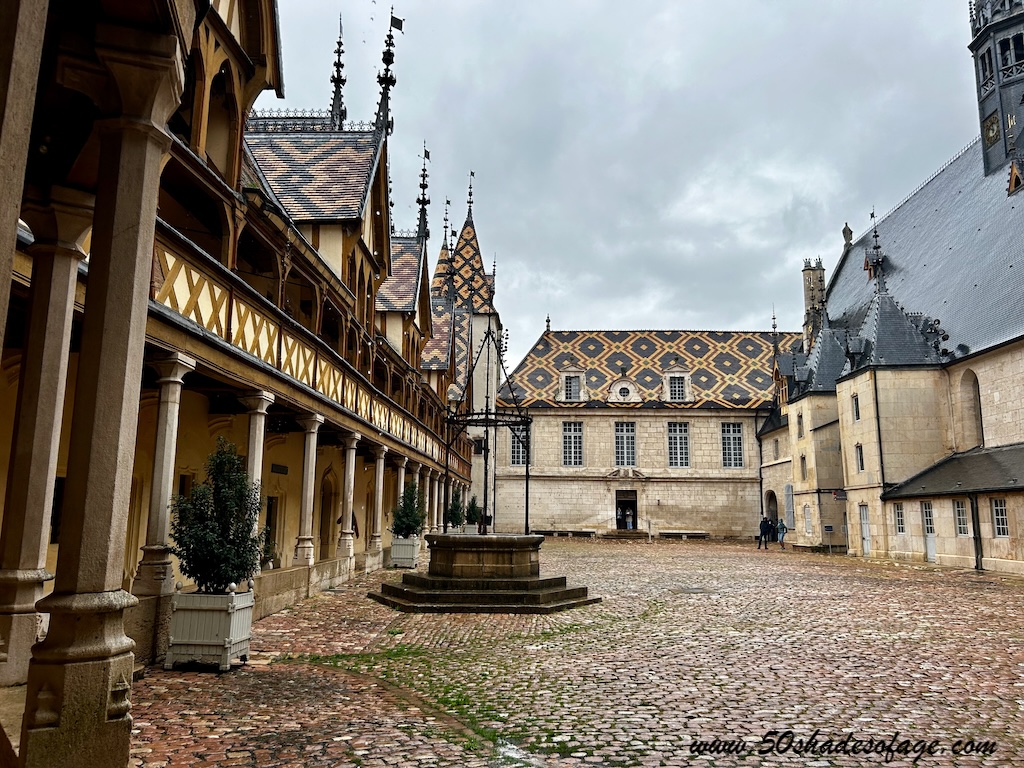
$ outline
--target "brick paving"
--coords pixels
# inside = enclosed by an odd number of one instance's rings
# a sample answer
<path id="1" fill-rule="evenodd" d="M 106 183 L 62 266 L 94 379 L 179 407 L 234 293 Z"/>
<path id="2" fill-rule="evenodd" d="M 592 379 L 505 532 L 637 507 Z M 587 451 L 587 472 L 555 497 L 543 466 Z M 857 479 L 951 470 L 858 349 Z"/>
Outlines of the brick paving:
<path id="1" fill-rule="evenodd" d="M 1024 766 L 1024 580 L 987 573 L 901 565 L 712 542 L 611 542 L 549 539 L 542 548 L 542 574 L 568 576 L 570 584 L 586 584 L 603 603 L 551 616 L 423 615 L 396 613 L 364 597 L 384 579 L 400 579 L 399 572 L 375 573 L 262 620 L 253 629 L 253 661 L 228 673 L 153 669 L 133 688 L 133 766 L 373 767 L 764 766 L 913 765 L 913 750 L 933 749 L 917 765 Z M 865 755 L 796 752 L 797 740 L 813 737 L 818 745 L 843 738 L 885 740 L 895 752 Z M 757 754 L 765 733 L 793 731 L 794 745 Z M 956 740 L 994 742 L 992 755 L 953 755 Z M 742 740 L 744 754 L 722 753 L 732 745 L 719 741 L 717 753 L 696 754 L 699 745 L 714 740 Z"/>

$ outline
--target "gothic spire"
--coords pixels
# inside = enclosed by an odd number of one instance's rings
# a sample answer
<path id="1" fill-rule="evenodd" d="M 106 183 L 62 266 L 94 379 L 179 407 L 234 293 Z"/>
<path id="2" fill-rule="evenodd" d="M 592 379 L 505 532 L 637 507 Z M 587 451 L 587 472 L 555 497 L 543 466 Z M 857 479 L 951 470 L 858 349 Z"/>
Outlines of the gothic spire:
<path id="1" fill-rule="evenodd" d="M 419 206 L 419 218 L 417 236 L 421 241 L 426 241 L 429 237 L 429 230 L 427 224 L 427 207 L 430 203 L 430 199 L 427 195 L 428 184 L 427 180 L 428 176 L 426 165 L 429 156 L 429 152 L 424 141 L 423 162 L 419 187 L 421 191 L 420 195 L 416 201 Z"/>
<path id="2" fill-rule="evenodd" d="M 334 72 L 330 79 L 333 87 L 333 95 L 331 109 L 331 130 L 339 131 L 343 129 L 344 122 L 347 117 L 347 110 L 343 102 L 343 88 L 347 81 L 344 75 L 344 67 L 342 56 L 344 52 L 343 45 L 343 26 L 342 17 L 339 12 L 339 35 L 335 53 L 336 59 L 334 65 Z"/>
<path id="3" fill-rule="evenodd" d="M 875 244 L 870 248 L 865 248 L 865 261 L 864 268 L 868 273 L 868 279 L 876 279 L 876 292 L 880 294 L 886 293 L 886 287 L 884 277 L 884 264 L 885 256 L 879 243 L 879 237 L 875 212 L 872 210 L 871 217 L 873 228 L 872 238 Z"/>
<path id="4" fill-rule="evenodd" d="M 470 176 L 468 190 L 468 211 L 467 218 L 470 219 L 472 218 L 473 195 L 473 179 L 475 176 L 475 171 L 471 170 L 469 176 Z"/>
<path id="5" fill-rule="evenodd" d="M 384 70 L 378 74 L 378 82 L 381 88 L 381 94 L 375 124 L 377 131 L 384 132 L 389 135 L 393 129 L 393 121 L 390 115 L 390 91 L 396 84 L 397 80 L 391 69 L 395 59 L 394 48 L 394 38 L 393 33 L 394 29 L 402 30 L 402 20 L 398 19 L 392 14 L 382 59 Z"/>

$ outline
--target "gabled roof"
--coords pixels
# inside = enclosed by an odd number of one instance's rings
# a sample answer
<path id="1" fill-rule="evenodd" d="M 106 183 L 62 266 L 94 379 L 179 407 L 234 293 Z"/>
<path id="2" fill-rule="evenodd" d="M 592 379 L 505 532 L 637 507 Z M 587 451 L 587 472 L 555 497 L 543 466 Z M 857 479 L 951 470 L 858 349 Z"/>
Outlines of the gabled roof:
<path id="1" fill-rule="evenodd" d="M 980 138 L 959 154 L 897 208 L 878 222 L 877 228 L 885 253 L 885 278 L 888 292 L 907 312 L 920 313 L 934 319 L 949 338 L 940 344 L 952 354 L 943 359 L 962 358 L 1024 335 L 1024 236 L 1021 213 L 1015 208 L 1022 203 L 1020 196 L 1007 196 L 1005 172 L 984 176 Z M 827 289 L 826 302 L 832 327 L 858 328 L 862 323 L 876 288 L 863 269 L 864 251 L 873 245 L 870 230 L 845 251 Z"/>
<path id="2" fill-rule="evenodd" d="M 882 494 L 882 500 L 944 496 L 965 496 L 972 493 L 1001 492 L 1019 492 L 1024 490 L 1024 443 L 993 448 L 977 448 L 948 457 Z"/>
<path id="3" fill-rule="evenodd" d="M 609 385 L 621 378 L 621 368 L 637 387 L 642 403 L 617 404 L 613 407 L 732 408 L 760 408 L 772 403 L 772 384 L 773 337 L 771 332 L 651 330 L 643 331 L 548 331 L 540 338 L 510 377 L 518 400 L 525 405 L 585 406 L 587 403 L 562 403 L 556 401 L 561 372 L 575 363 L 585 370 L 585 385 L 596 404 L 607 402 Z M 663 402 L 661 394 L 664 371 L 677 362 L 690 371 L 695 402 Z M 781 349 L 791 349 L 802 338 L 796 333 L 782 333 L 777 337 Z M 499 393 L 499 404 L 512 405 L 512 392 L 507 381 Z"/>
<path id="4" fill-rule="evenodd" d="M 301 133 L 274 132 L 247 134 L 246 141 L 260 169 L 291 218 L 296 221 L 335 221 L 361 218 L 371 186 L 381 140 L 380 134 L 370 131 L 347 131 L 343 132 Z"/>
<path id="5" fill-rule="evenodd" d="M 376 311 L 416 313 L 419 295 L 423 250 L 421 242 L 417 237 L 402 237 L 392 236 L 391 275 L 384 280 L 377 294 L 375 303 Z"/>
<path id="6" fill-rule="evenodd" d="M 482 255 L 470 209 L 451 258 L 451 266 L 457 303 L 477 314 L 496 314 L 493 304 L 494 292 L 493 276 L 487 275 L 484 269 Z"/>

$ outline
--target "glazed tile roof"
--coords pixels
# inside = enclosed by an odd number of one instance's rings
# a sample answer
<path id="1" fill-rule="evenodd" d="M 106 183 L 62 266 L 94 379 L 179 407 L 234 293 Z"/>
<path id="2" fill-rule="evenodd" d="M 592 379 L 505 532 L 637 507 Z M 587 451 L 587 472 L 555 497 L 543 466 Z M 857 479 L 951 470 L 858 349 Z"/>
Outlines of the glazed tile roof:
<path id="1" fill-rule="evenodd" d="M 487 275 L 484 269 L 482 255 L 470 209 L 451 258 L 451 268 L 454 279 L 454 286 L 458 304 L 478 314 L 493 314 L 497 311 L 493 307 L 494 290 L 493 275 Z"/>
<path id="2" fill-rule="evenodd" d="M 1024 443 L 995 448 L 977 448 L 948 457 L 882 494 L 882 500 L 944 496 L 965 496 L 970 493 L 1024 491 Z"/>
<path id="3" fill-rule="evenodd" d="M 377 311 L 416 313 L 417 307 L 422 269 L 422 248 L 419 239 L 415 237 L 400 237 L 392 236 L 391 275 L 384 280 L 376 296 L 375 306 Z"/>
<path id="4" fill-rule="evenodd" d="M 296 221 L 359 219 L 367 196 L 377 158 L 379 136 L 373 132 L 347 131 L 330 133 L 248 133 L 246 141 L 260 169 L 290 217 Z"/>
<path id="5" fill-rule="evenodd" d="M 593 404 L 606 404 L 609 386 L 621 378 L 621 368 L 636 385 L 643 403 L 616 404 L 612 407 L 729 408 L 761 408 L 772 402 L 773 335 L 769 332 L 648 330 L 644 331 L 545 331 L 511 376 L 519 403 L 529 406 L 583 407 L 587 402 L 566 403 L 556 402 L 561 370 L 575 364 L 585 369 L 585 386 L 589 389 Z M 690 372 L 695 402 L 662 402 L 661 395 L 663 372 L 677 360 Z M 778 339 L 780 349 L 790 350 L 801 341 L 801 334 L 780 332 Z M 506 381 L 499 394 L 499 405 L 512 406 L 512 392 Z"/>
<path id="6" fill-rule="evenodd" d="M 421 357 L 421 369 L 426 370 L 447 370 L 450 364 L 451 356 L 453 321 L 452 307 L 450 301 L 442 297 L 432 297 L 431 302 L 433 334 L 424 347 Z"/>
<path id="7" fill-rule="evenodd" d="M 957 156 L 897 208 L 878 222 L 877 227 L 885 259 L 883 268 L 888 292 L 907 313 L 919 313 L 936 320 L 949 338 L 939 345 L 952 353 L 944 359 L 953 359 L 976 353 L 1024 335 L 1024 230 L 1017 206 L 1024 205 L 1024 196 L 1007 196 L 1008 167 L 984 177 L 980 138 Z M 831 325 L 855 329 L 862 324 L 876 289 L 863 270 L 865 249 L 873 246 L 871 231 L 860 237 L 843 256 L 827 288 L 827 306 Z"/>
<path id="8" fill-rule="evenodd" d="M 470 353 L 472 342 L 472 313 L 466 309 L 456 308 L 454 312 L 452 328 L 452 344 L 454 359 L 454 375 L 452 383 L 449 387 L 448 396 L 449 401 L 460 401 L 464 399 L 468 383 L 468 377 L 470 365 Z"/>
<path id="9" fill-rule="evenodd" d="M 448 249 L 447 244 L 443 243 L 441 249 L 433 276 L 431 286 L 431 297 L 447 297 L 449 290 L 449 283 L 448 278 L 450 267 L 450 255 Z"/>

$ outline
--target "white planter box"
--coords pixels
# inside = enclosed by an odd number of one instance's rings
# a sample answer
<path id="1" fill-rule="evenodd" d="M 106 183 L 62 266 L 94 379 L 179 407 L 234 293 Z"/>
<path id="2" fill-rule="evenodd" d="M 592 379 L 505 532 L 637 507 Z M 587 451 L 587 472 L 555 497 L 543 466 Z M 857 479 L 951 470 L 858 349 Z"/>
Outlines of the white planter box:
<path id="1" fill-rule="evenodd" d="M 248 659 L 254 601 L 254 593 L 251 589 L 245 592 L 237 592 L 224 595 L 176 592 L 172 598 L 172 611 L 169 643 L 164 668 L 171 669 L 175 663 L 192 661 L 217 664 L 221 671 L 228 671 L 234 658 Z"/>
<path id="2" fill-rule="evenodd" d="M 414 536 L 407 538 L 397 538 L 393 539 L 391 552 L 392 566 L 404 568 L 416 568 L 420 547 L 420 540 L 418 536 Z"/>

